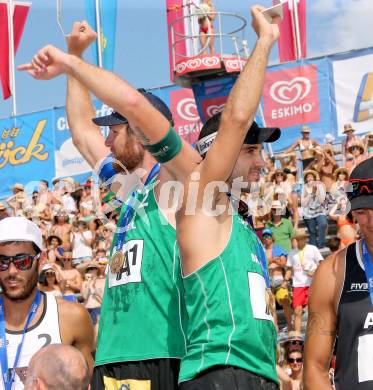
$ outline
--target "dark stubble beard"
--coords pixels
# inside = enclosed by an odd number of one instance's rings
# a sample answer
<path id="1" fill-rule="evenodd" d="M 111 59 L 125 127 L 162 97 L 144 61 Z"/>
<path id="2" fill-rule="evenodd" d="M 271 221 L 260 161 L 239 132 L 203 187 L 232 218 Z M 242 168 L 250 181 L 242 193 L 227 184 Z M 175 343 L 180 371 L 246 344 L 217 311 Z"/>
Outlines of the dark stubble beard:
<path id="1" fill-rule="evenodd" d="M 30 297 L 36 289 L 38 281 L 38 273 L 34 272 L 26 282 L 23 291 L 20 292 L 15 295 L 8 292 L 6 287 L 1 279 L 0 280 L 0 286 L 5 297 L 10 300 L 15 302 L 22 301 Z M 20 280 L 16 277 L 7 277 L 6 280 Z"/>

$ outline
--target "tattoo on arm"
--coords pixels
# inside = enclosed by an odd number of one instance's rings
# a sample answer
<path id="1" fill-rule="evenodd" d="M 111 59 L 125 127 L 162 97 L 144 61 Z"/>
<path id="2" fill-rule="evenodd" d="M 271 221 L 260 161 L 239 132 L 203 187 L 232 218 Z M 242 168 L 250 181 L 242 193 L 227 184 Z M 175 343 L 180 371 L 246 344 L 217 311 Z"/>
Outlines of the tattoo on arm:
<path id="1" fill-rule="evenodd" d="M 336 327 L 334 325 L 334 329 L 327 329 L 325 322 L 325 320 L 320 313 L 312 311 L 313 312 L 310 311 L 308 315 L 307 330 L 307 335 L 310 336 L 318 335 L 331 337 L 335 337 L 337 333 L 336 331 Z"/>

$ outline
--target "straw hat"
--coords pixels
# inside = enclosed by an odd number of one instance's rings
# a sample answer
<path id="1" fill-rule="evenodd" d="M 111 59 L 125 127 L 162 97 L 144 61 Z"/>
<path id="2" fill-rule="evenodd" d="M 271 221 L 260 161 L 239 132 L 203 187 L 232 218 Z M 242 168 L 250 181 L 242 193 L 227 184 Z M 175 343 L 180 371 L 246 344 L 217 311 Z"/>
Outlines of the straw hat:
<path id="1" fill-rule="evenodd" d="M 308 177 L 307 176 L 307 175 L 312 174 L 314 176 L 314 180 L 318 181 L 319 179 L 319 173 L 317 171 L 313 170 L 309 169 L 311 170 L 305 170 L 304 173 L 304 178 Z"/>
<path id="2" fill-rule="evenodd" d="M 96 268 L 98 271 L 100 268 L 100 267 L 99 263 L 93 260 L 90 261 L 86 262 L 85 262 L 78 265 L 76 267 L 77 270 L 84 275 L 87 271 L 87 269 L 92 268 Z"/>
<path id="3" fill-rule="evenodd" d="M 281 169 L 276 169 L 272 174 L 270 178 L 270 181 L 274 181 L 277 174 L 281 174 L 283 176 L 283 180 L 286 181 L 287 177 L 287 174 Z"/>
<path id="4" fill-rule="evenodd" d="M 350 131 L 354 132 L 355 130 L 350 123 L 348 123 L 344 125 L 344 127 L 343 134 L 344 134 L 349 131 Z"/>
<path id="5" fill-rule="evenodd" d="M 0 202 L 0 211 L 6 210 L 6 208 L 4 204 L 5 203 Z"/>
<path id="6" fill-rule="evenodd" d="M 356 140 L 352 142 L 348 147 L 348 151 L 351 152 L 351 150 L 353 147 L 357 147 L 361 149 L 362 155 L 365 151 L 365 148 L 363 143 L 359 140 Z"/>
<path id="7" fill-rule="evenodd" d="M 15 183 L 12 188 L 14 190 L 24 191 L 24 186 L 20 183 Z"/>
<path id="8" fill-rule="evenodd" d="M 347 168 L 343 167 L 340 167 L 336 169 L 333 173 L 333 179 L 336 180 L 337 180 L 339 174 L 341 173 L 345 173 L 346 175 L 346 180 L 348 180 L 349 176 L 349 172 Z"/>

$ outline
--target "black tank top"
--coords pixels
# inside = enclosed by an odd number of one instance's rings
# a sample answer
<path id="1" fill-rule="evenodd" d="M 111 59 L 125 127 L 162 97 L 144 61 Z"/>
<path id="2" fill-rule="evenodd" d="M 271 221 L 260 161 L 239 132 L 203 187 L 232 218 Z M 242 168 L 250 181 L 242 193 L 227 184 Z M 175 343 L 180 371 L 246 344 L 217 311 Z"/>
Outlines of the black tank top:
<path id="1" fill-rule="evenodd" d="M 360 251 L 360 242 L 349 245 L 346 252 L 345 267 L 345 278 L 337 313 L 337 332 L 338 342 L 336 350 L 336 360 L 335 383 L 337 390 L 369 390 L 373 389 L 373 307 L 371 303 L 368 286 L 361 254 Z"/>

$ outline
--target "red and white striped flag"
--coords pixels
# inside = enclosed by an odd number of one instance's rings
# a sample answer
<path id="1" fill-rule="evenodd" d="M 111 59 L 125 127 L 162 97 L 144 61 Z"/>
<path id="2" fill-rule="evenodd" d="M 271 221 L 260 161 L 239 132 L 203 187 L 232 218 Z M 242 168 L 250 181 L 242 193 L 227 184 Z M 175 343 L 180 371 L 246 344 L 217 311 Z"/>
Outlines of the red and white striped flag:
<path id="1" fill-rule="evenodd" d="M 307 54 L 306 29 L 306 0 L 282 0 L 283 6 L 283 19 L 279 25 L 280 31 L 280 36 L 278 42 L 279 54 L 280 62 L 284 62 L 291 61 L 302 58 L 306 58 Z M 278 1 L 274 0 L 274 4 L 278 3 Z"/>
<path id="2" fill-rule="evenodd" d="M 4 100 L 7 99 L 11 96 L 10 75 L 10 52 L 9 27 L 8 12 L 9 2 L 5 0 L 0 0 L 0 75 Z M 24 28 L 31 3 L 14 1 L 13 4 L 13 23 L 14 45 L 14 56 L 16 54 Z"/>

